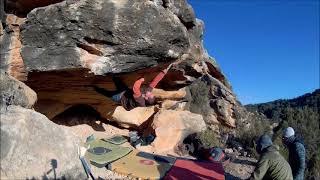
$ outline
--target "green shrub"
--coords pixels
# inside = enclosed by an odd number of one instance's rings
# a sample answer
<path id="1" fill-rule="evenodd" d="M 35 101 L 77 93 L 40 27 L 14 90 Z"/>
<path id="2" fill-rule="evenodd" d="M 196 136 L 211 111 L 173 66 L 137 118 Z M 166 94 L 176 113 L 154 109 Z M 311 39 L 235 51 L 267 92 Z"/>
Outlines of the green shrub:
<path id="1" fill-rule="evenodd" d="M 220 143 L 217 137 L 217 134 L 212 130 L 208 129 L 202 132 L 197 135 L 198 138 L 202 143 L 205 147 L 214 147 L 219 146 L 219 148 L 221 144 Z"/>
<path id="2" fill-rule="evenodd" d="M 236 140 L 241 143 L 248 152 L 256 157 L 258 157 L 258 155 L 255 150 L 256 142 L 256 141 L 261 135 L 265 134 L 269 134 L 271 130 L 270 126 L 270 122 L 267 120 L 266 120 L 258 115 L 253 115 L 255 116 L 251 116 L 251 123 L 249 126 L 245 125 L 238 124 L 239 127 L 237 129 L 237 136 Z"/>
<path id="3" fill-rule="evenodd" d="M 210 88 L 206 83 L 200 80 L 199 80 L 195 82 L 189 87 L 189 108 L 190 112 L 204 115 L 205 117 L 208 113 L 209 105 L 209 96 L 208 98 Z"/>

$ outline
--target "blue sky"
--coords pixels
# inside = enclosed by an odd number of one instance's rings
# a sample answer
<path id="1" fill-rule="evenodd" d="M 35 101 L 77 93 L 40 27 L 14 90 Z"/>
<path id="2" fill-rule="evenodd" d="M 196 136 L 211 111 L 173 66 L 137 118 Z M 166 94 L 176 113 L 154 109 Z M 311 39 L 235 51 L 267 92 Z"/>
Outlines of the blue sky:
<path id="1" fill-rule="evenodd" d="M 266 102 L 278 99 L 288 99 L 296 97 L 319 88 L 319 15 L 320 0 L 307 1 L 291 1 L 287 0 L 273 1 L 262 1 L 258 0 L 254 1 L 226 0 L 187 0 L 193 7 L 197 17 L 205 22 L 204 44 L 210 55 L 216 59 L 222 70 L 230 82 L 238 98 L 243 104 Z"/>

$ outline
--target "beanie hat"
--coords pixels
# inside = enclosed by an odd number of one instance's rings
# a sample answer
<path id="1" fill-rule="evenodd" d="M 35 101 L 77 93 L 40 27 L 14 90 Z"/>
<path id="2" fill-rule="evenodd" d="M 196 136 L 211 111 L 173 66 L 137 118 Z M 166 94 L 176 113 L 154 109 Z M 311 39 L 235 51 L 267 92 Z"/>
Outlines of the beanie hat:
<path id="1" fill-rule="evenodd" d="M 288 138 L 295 135 L 294 129 L 291 127 L 289 127 L 283 130 L 283 137 Z"/>
<path id="2" fill-rule="evenodd" d="M 260 153 L 266 148 L 272 145 L 273 145 L 271 138 L 267 135 L 262 135 L 257 142 L 257 149 L 258 153 Z"/>

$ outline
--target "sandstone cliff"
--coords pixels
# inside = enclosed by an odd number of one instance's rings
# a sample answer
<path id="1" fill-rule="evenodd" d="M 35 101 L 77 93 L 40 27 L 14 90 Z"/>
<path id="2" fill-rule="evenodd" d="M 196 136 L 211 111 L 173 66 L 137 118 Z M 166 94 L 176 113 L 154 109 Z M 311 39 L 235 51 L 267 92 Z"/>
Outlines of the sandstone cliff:
<path id="1" fill-rule="evenodd" d="M 32 0 L 25 1 L 19 0 L 6 0 L 1 2 L 0 56 L 1 86 L 10 84 L 10 88 L 3 91 L 1 104 L 4 108 L 1 115 L 6 117 L 1 122 L 7 121 L 12 116 L 6 115 L 14 112 L 18 114 L 27 111 L 35 114 L 32 109 L 25 110 L 24 108 L 31 108 L 47 117 L 41 117 L 41 121 L 54 121 L 45 128 L 37 130 L 47 136 L 51 136 L 50 132 L 46 133 L 50 127 L 54 128 L 56 134 L 65 131 L 65 127 L 56 125 L 61 124 L 70 126 L 63 117 L 72 108 L 83 105 L 93 108 L 101 122 L 123 128 L 130 128 L 140 131 L 143 135 L 152 132 L 157 136 L 153 144 L 145 148 L 152 152 L 165 153 L 175 150 L 185 137 L 209 129 L 215 132 L 218 139 L 222 127 L 232 133 L 239 122 L 236 113 L 241 110 L 241 106 L 237 101 L 229 83 L 214 59 L 208 55 L 202 42 L 204 27 L 203 21 L 195 18 L 195 14 L 191 6 L 184 0 L 138 0 L 134 1 L 124 0 L 48 0 L 44 1 Z M 109 98 L 103 96 L 94 91 L 92 84 L 110 90 L 116 90 L 112 78 L 117 77 L 131 88 L 136 79 L 143 76 L 148 84 L 160 70 L 177 61 L 178 65 L 171 69 L 154 91 L 155 96 L 158 102 L 156 106 L 135 109 L 127 111 L 117 105 Z M 7 109 L 13 105 L 23 106 L 12 111 Z M 1 155 L 1 162 L 6 161 L 7 154 Z M 24 118 L 25 123 L 32 125 L 30 118 Z M 69 136 L 78 137 L 70 132 Z M 26 139 L 34 137 L 26 135 Z M 7 131 L 1 126 L 1 131 Z M 67 144 L 68 139 L 62 141 Z M 16 124 L 11 124 L 14 129 Z"/>

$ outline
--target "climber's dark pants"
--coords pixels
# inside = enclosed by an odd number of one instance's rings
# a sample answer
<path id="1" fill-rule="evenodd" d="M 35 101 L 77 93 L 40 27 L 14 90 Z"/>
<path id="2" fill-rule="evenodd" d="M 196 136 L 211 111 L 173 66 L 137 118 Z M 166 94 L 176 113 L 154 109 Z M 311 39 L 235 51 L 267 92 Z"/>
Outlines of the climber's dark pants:
<path id="1" fill-rule="evenodd" d="M 129 89 L 119 78 L 115 77 L 112 78 L 112 79 L 116 87 L 116 90 L 114 91 L 109 91 L 104 89 L 97 86 L 94 86 L 95 91 L 96 91 L 101 94 L 105 96 L 109 97 L 114 101 L 118 103 L 120 103 L 122 94 Z"/>

